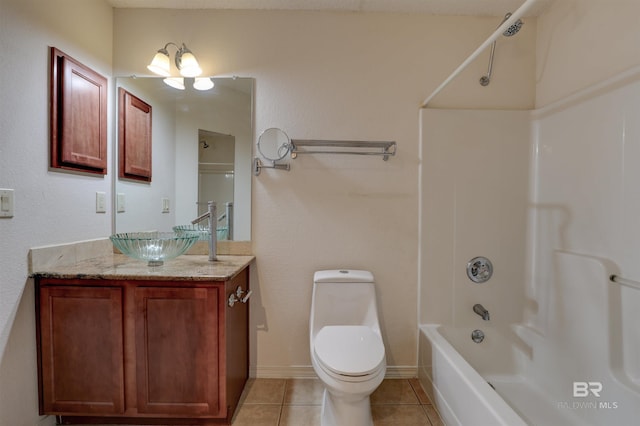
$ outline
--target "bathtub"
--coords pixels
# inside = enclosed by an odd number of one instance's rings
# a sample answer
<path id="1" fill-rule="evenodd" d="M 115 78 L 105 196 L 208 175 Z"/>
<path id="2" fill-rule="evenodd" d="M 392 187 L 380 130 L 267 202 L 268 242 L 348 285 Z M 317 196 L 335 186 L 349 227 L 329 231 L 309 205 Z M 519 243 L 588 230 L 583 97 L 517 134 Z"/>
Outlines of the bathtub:
<path id="1" fill-rule="evenodd" d="M 419 375 L 421 382 L 432 398 L 447 425 L 480 426 L 509 425 L 559 426 L 578 425 L 627 426 L 640 424 L 640 334 L 637 325 L 640 297 L 638 290 L 610 283 L 607 265 L 599 258 L 556 250 L 553 261 L 554 277 L 548 288 L 538 288 L 539 292 L 547 291 L 544 304 L 540 304 L 536 322 L 504 324 L 494 319 L 488 322 L 475 317 L 472 327 L 457 327 L 428 324 L 420 325 L 419 348 Z M 475 328 L 484 331 L 485 337 L 481 343 L 475 343 L 470 336 Z"/>
<path id="2" fill-rule="evenodd" d="M 564 401 L 555 398 L 532 381 L 527 379 L 524 371 L 527 361 L 531 356 L 530 348 L 520 342 L 515 331 L 505 333 L 489 327 L 479 327 L 485 334 L 485 339 L 479 344 L 470 339 L 473 328 L 455 328 L 432 324 L 420 326 L 420 351 L 421 355 L 420 380 L 447 425 L 477 426 L 564 425 L 583 425 L 591 423 L 574 414 L 578 408 L 569 400 Z"/>

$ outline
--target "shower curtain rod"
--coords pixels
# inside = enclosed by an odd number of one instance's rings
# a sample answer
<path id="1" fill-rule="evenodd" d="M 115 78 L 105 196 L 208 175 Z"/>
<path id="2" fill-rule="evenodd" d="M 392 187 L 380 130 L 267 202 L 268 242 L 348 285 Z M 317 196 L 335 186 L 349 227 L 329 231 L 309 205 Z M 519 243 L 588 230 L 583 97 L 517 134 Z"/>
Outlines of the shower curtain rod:
<path id="1" fill-rule="evenodd" d="M 537 0 L 526 0 L 506 21 L 496 29 L 486 41 L 482 44 L 457 68 L 453 72 L 450 76 L 439 85 L 429 97 L 427 97 L 420 107 L 421 109 L 426 108 L 429 102 L 474 60 L 492 43 L 500 37 L 505 30 L 511 26 L 526 13 Z"/>

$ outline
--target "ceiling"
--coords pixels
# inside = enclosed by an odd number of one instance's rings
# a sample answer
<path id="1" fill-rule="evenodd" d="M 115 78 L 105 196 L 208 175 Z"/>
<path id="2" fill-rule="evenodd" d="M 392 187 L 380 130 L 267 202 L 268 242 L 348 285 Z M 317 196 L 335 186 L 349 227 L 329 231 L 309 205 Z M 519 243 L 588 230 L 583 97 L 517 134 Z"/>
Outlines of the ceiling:
<path id="1" fill-rule="evenodd" d="M 115 8 L 159 8 L 182 9 L 218 9 L 271 10 L 307 10 L 369 12 L 383 12 L 424 13 L 438 15 L 501 16 L 509 11 L 515 11 L 525 0 L 106 0 Z M 537 16 L 552 0 L 538 0 L 528 12 L 526 16 Z"/>

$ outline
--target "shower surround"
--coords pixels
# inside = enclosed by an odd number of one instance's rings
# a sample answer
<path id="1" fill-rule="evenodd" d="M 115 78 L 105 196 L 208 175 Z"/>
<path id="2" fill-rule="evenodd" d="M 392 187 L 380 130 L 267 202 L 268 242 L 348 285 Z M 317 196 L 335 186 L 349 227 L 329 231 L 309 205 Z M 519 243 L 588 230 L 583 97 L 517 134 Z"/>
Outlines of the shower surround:
<path id="1" fill-rule="evenodd" d="M 572 420 L 577 424 L 627 424 L 640 416 L 640 332 L 634 326 L 640 319 L 640 291 L 609 282 L 609 274 L 640 281 L 640 221 L 640 198 L 639 194 L 640 168 L 636 167 L 640 149 L 640 71 L 619 77 L 536 111 L 423 110 L 422 114 L 420 324 L 442 324 L 468 339 L 462 350 L 459 343 L 449 342 L 485 379 L 492 375 L 495 387 L 526 424 L 540 424 L 534 413 L 553 409 L 559 418 Z M 435 396 L 455 407 L 456 391 L 446 396 L 447 383 L 434 360 L 435 326 L 426 334 L 424 326 L 420 338 L 420 374 L 424 384 L 433 385 Z M 478 352 L 485 353 L 484 359 L 501 359 L 495 354 L 485 355 L 494 335 L 511 343 L 501 349 L 518 354 L 515 371 L 501 371 L 499 363 L 478 366 Z M 486 256 L 494 263 L 494 277 L 485 284 L 475 284 L 465 276 L 466 261 L 476 256 Z M 491 311 L 491 321 L 483 321 L 471 309 L 478 302 Z M 444 419 L 453 425 L 461 421 L 455 411 L 442 407 Z M 469 336 L 474 329 L 482 329 L 486 335 L 484 342 L 475 345 Z M 508 379 L 509 373 L 523 382 L 512 389 L 494 377 Z M 517 398 L 517 393 L 538 389 L 543 399 Z M 494 392 L 489 386 L 479 386 L 483 391 Z"/>

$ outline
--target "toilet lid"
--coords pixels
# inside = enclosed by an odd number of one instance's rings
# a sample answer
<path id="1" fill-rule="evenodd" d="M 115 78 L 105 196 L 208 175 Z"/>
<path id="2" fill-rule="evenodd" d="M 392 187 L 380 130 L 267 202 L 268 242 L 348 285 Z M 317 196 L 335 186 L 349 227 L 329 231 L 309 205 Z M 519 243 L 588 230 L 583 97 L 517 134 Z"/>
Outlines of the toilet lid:
<path id="1" fill-rule="evenodd" d="M 377 370 L 384 361 L 385 351 L 382 339 L 367 326 L 325 326 L 318 333 L 315 339 L 314 350 L 318 360 L 329 370 L 337 374 L 351 376 L 358 376 L 367 375 Z"/>

